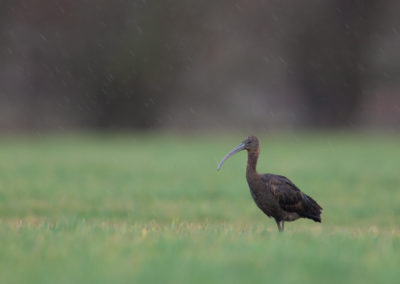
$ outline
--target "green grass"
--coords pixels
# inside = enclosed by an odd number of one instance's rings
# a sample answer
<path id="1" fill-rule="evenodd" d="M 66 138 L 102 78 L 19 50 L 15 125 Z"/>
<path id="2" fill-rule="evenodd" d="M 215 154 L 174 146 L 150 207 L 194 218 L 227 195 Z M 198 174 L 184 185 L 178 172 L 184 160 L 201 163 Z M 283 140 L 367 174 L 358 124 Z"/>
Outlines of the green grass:
<path id="1" fill-rule="evenodd" d="M 258 168 L 260 172 L 278 173 L 287 176 L 305 192 L 317 200 L 324 208 L 321 225 L 306 219 L 287 224 L 283 234 L 278 233 L 275 222 L 262 214 L 252 201 L 245 178 L 246 154 L 240 153 L 228 160 L 220 172 L 215 171 L 219 160 L 244 138 L 238 135 L 220 136 L 144 134 L 122 135 L 79 135 L 38 137 L 14 136 L 0 139 L 0 283 L 280 283 L 396 283 L 400 277 L 400 136 L 334 134 L 272 135 L 261 137 L 261 155 Z"/>

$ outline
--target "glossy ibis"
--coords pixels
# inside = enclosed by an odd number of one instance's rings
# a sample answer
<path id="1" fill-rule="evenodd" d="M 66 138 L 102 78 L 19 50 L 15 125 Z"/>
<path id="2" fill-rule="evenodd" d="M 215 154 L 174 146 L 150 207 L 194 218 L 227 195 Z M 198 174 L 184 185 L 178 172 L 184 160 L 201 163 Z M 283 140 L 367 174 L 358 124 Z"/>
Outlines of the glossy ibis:
<path id="1" fill-rule="evenodd" d="M 256 169 L 257 162 L 260 150 L 258 137 L 253 136 L 249 136 L 223 158 L 217 168 L 219 172 L 222 165 L 229 157 L 238 152 L 246 149 L 248 153 L 248 159 L 246 173 L 246 177 L 250 190 L 252 196 L 257 206 L 269 217 L 273 217 L 277 224 L 279 231 L 284 231 L 284 221 L 293 221 L 299 218 L 308 218 L 321 223 L 321 216 L 322 207 L 313 199 L 304 193 L 294 184 L 287 178 L 283 176 L 271 174 L 259 174 Z"/>

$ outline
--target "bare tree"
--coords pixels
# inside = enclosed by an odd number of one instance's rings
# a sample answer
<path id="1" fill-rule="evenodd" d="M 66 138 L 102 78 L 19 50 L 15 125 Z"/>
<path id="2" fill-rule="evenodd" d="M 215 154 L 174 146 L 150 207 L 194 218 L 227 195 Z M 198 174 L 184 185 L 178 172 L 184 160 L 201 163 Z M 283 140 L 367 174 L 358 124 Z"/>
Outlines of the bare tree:
<path id="1" fill-rule="evenodd" d="M 382 2 L 375 0 L 364 1 L 360 0 L 335 0 L 315 12 L 302 15 L 307 19 L 302 19 L 304 23 L 295 29 L 295 34 L 289 46 L 292 52 L 293 66 L 293 79 L 298 83 L 300 94 L 304 100 L 305 111 L 310 126 L 323 127 L 336 127 L 347 126 L 353 123 L 353 116 L 362 96 L 362 87 L 364 78 L 365 60 L 365 51 L 368 47 L 371 31 L 378 20 Z"/>

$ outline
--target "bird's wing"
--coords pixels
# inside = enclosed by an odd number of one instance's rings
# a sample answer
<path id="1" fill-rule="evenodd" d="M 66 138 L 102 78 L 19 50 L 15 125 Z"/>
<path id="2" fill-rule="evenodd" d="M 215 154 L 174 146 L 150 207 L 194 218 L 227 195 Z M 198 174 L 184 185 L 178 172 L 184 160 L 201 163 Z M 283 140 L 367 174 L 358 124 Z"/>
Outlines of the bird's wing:
<path id="1" fill-rule="evenodd" d="M 320 222 L 320 216 L 322 208 L 318 204 L 314 199 L 305 194 L 294 184 L 290 180 L 283 176 L 268 174 L 262 176 L 264 181 L 270 189 L 274 198 L 278 201 L 281 208 L 286 211 L 291 212 L 296 212 L 301 216 L 313 219 L 316 221 Z"/>
<path id="2" fill-rule="evenodd" d="M 272 175 L 264 175 L 265 179 L 264 180 L 267 184 L 271 191 L 274 197 L 279 203 L 280 207 L 284 210 L 290 212 L 298 212 L 304 210 L 303 205 L 304 195 L 297 186 L 293 184 L 290 180 L 285 177 L 277 175 Z"/>

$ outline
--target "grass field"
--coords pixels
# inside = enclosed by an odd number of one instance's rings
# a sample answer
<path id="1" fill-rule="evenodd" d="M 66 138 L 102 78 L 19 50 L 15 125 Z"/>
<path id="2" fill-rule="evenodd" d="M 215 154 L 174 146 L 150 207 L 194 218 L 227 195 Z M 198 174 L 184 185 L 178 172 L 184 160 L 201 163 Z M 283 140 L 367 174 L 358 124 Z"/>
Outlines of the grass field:
<path id="1" fill-rule="evenodd" d="M 245 178 L 246 154 L 239 153 L 226 162 L 220 173 L 215 170 L 219 160 L 244 138 L 238 135 L 220 136 L 144 134 L 120 135 L 83 135 L 34 137 L 20 136 L 0 138 L 0 283 L 399 283 L 400 272 L 400 136 L 326 134 L 274 135 L 261 137 L 261 154 L 258 171 L 285 174 L 305 192 L 317 200 L 324 208 L 321 225 L 305 219 L 285 224 L 285 233 L 278 233 L 275 222 L 262 214 L 252 201 Z"/>

